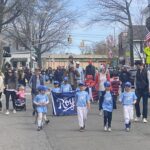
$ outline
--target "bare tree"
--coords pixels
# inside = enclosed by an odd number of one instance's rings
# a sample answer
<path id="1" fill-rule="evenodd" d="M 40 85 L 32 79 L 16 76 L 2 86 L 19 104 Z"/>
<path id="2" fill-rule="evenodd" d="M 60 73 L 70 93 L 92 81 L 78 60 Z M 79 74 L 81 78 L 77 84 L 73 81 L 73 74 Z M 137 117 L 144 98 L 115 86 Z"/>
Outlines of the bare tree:
<path id="1" fill-rule="evenodd" d="M 60 44 L 65 45 L 65 42 L 67 38 L 67 34 L 71 26 L 71 24 L 74 20 L 73 14 L 69 11 L 66 10 L 66 1 L 64 0 L 62 1 L 48 0 L 42 1 L 44 0 L 37 0 L 39 1 L 34 1 L 27 10 L 23 12 L 23 14 L 14 21 L 13 24 L 14 31 L 12 32 L 11 30 L 10 34 L 20 41 L 20 42 L 27 50 L 32 51 L 32 49 L 35 49 L 38 59 L 38 63 L 40 67 L 41 65 L 41 56 L 46 52 L 50 52 L 54 50 L 54 48 L 57 48 Z"/>
<path id="2" fill-rule="evenodd" d="M 24 8 L 26 8 L 28 6 L 28 2 L 31 0 L 0 0 L 0 37 L 2 32 L 4 28 L 5 29 L 7 25 L 17 18 L 19 16 L 20 16 Z M 1 36 L 0 45 L 1 43 L 0 48 L 0 68 L 2 68 L 3 57 L 3 53 L 2 46 L 3 46 L 2 42 L 3 40 Z"/>
<path id="3" fill-rule="evenodd" d="M 133 28 L 132 24 L 131 9 L 131 5 L 133 1 L 134 0 L 96 0 L 94 1 L 92 0 L 90 7 L 91 5 L 93 9 L 95 12 L 95 17 L 92 17 L 91 22 L 92 23 L 96 23 L 104 21 L 113 22 L 117 22 L 122 24 L 128 27 L 128 31 L 129 39 L 128 39 L 130 50 L 130 57 L 132 67 L 134 64 L 133 45 Z"/>

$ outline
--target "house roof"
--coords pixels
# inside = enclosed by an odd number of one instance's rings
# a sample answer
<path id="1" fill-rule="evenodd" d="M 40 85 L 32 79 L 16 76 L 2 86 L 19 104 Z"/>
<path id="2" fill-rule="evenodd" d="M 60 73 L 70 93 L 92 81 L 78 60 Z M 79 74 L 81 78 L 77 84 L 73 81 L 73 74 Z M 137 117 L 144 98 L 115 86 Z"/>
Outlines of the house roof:
<path id="1" fill-rule="evenodd" d="M 133 25 L 133 39 L 138 41 L 139 39 L 139 41 L 144 40 L 146 36 L 148 33 L 148 31 L 145 25 Z"/>

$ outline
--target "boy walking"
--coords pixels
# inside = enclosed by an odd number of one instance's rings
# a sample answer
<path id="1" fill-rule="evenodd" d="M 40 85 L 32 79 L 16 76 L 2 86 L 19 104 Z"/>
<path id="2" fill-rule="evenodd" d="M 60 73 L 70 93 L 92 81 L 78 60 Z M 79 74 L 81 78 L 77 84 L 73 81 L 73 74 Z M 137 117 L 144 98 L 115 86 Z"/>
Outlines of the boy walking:
<path id="1" fill-rule="evenodd" d="M 127 132 L 129 132 L 131 127 L 131 120 L 133 120 L 134 111 L 133 110 L 133 105 L 137 104 L 136 103 L 137 97 L 135 94 L 135 92 L 132 92 L 131 89 L 131 84 L 130 82 L 126 82 L 125 85 L 125 91 L 121 94 L 120 101 L 122 102 L 124 114 L 125 127 Z"/>
<path id="2" fill-rule="evenodd" d="M 102 105 L 104 117 L 104 131 L 105 131 L 109 130 L 107 131 L 111 132 L 111 124 L 112 118 L 113 104 L 114 102 L 113 95 L 110 91 L 110 87 L 111 85 L 109 81 L 105 81 L 107 82 L 104 82 L 105 91 L 103 95 L 102 94 L 103 103 Z"/>
<path id="3" fill-rule="evenodd" d="M 79 86 L 80 90 L 76 93 L 75 97 L 77 109 L 78 120 L 80 129 L 80 132 L 84 131 L 85 127 L 85 123 L 87 119 L 87 112 L 89 108 L 90 110 L 90 100 L 88 92 L 85 91 L 85 84 L 83 83 L 79 83 Z"/>

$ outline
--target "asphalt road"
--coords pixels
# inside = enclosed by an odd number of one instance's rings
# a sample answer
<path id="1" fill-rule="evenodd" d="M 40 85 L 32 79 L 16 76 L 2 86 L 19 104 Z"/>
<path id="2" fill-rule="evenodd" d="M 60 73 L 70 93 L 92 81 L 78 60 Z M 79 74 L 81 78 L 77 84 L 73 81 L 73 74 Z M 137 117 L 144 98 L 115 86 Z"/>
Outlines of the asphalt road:
<path id="1" fill-rule="evenodd" d="M 79 129 L 77 120 L 77 116 L 52 117 L 51 112 L 51 104 L 49 107 L 49 112 L 48 117 L 51 123 L 44 127 L 44 128 L 41 132 L 36 131 L 36 126 L 34 123 L 35 118 L 32 115 L 31 98 L 29 93 L 27 96 L 27 111 L 25 112 L 23 111 L 15 113 L 17 114 L 10 113 L 10 115 L 5 115 L 4 112 L 0 114 L 0 150 L 142 150 L 140 149 L 146 150 L 150 150 L 150 115 L 149 118 L 149 122 L 145 124 L 141 122 L 132 124 L 132 128 L 130 132 L 125 132 L 124 125 L 122 107 L 119 103 L 118 105 L 118 109 L 113 112 L 112 127 L 112 132 L 103 132 L 103 117 L 98 115 L 98 104 L 92 104 L 92 108 L 89 114 L 85 132 L 79 132 Z M 5 109 L 5 98 L 3 102 Z"/>

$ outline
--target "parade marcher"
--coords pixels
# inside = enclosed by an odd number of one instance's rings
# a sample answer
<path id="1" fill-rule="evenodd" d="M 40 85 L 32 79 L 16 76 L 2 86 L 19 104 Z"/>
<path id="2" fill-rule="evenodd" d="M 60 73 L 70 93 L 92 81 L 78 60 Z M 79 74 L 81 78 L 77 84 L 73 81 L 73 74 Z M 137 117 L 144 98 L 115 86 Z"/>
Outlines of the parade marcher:
<path id="1" fill-rule="evenodd" d="M 71 86 L 68 82 L 68 77 L 64 77 L 64 82 L 65 83 L 61 84 L 61 93 L 69 92 L 72 91 L 72 87 Z"/>
<path id="2" fill-rule="evenodd" d="M 38 93 L 38 90 L 37 89 L 39 85 L 44 85 L 44 80 L 41 74 L 41 70 L 39 68 L 35 68 L 35 74 L 32 75 L 30 81 L 29 82 L 29 86 L 31 89 L 32 99 L 33 113 L 33 117 L 35 115 L 36 111 L 36 107 L 33 102 L 33 101 L 35 97 Z"/>
<path id="3" fill-rule="evenodd" d="M 36 110 L 38 114 L 38 116 L 37 120 L 38 126 L 37 131 L 40 131 L 42 129 L 43 125 L 43 119 L 47 125 L 49 123 L 49 119 L 48 121 L 46 114 L 47 114 L 47 106 L 49 103 L 49 99 L 47 95 L 46 96 L 46 91 L 49 89 L 45 86 L 41 85 L 38 87 L 39 93 L 40 94 L 36 95 L 37 96 L 33 99 L 35 100 L 33 101 L 36 106 Z"/>
<path id="4" fill-rule="evenodd" d="M 109 81 L 105 81 L 107 82 L 104 82 L 105 91 L 102 96 L 103 101 L 102 106 L 103 110 L 104 122 L 104 131 L 107 131 L 107 129 L 110 133 L 111 129 L 112 113 L 114 104 L 113 104 L 114 102 L 113 95 L 110 90 L 110 87 L 111 85 Z"/>
<path id="5" fill-rule="evenodd" d="M 76 63 L 76 67 L 75 70 L 79 73 L 78 77 L 77 74 L 75 77 L 77 85 L 82 82 L 84 82 L 84 74 L 83 69 L 84 68 L 80 67 L 80 62 L 78 60 Z"/>
<path id="6" fill-rule="evenodd" d="M 58 66 L 54 73 L 54 80 L 57 81 L 61 84 L 63 80 L 63 71 L 62 71 L 60 66 Z"/>
<path id="7" fill-rule="evenodd" d="M 135 90 L 136 88 L 137 101 L 135 106 L 136 112 L 136 116 L 135 121 L 139 121 L 141 116 L 140 105 L 140 101 L 142 97 L 143 100 L 143 114 L 142 112 L 143 122 L 146 123 L 147 123 L 147 119 L 148 107 L 148 98 L 150 90 L 150 72 L 145 68 L 143 63 L 141 62 L 143 61 L 137 61 L 136 64 L 138 69 L 136 74 L 135 81 L 135 87 L 136 85 Z"/>
<path id="8" fill-rule="evenodd" d="M 4 89 L 4 76 L 2 72 L 0 70 L 0 111 L 2 111 L 2 93 Z"/>
<path id="9" fill-rule="evenodd" d="M 133 105 L 137 104 L 136 103 L 137 97 L 135 94 L 135 92 L 131 91 L 131 84 L 130 82 L 126 82 L 125 85 L 125 90 L 121 95 L 119 100 L 120 100 L 123 106 L 124 115 L 125 127 L 125 128 L 127 132 L 130 131 L 131 125 L 131 121 L 133 120 L 134 112 Z"/>
<path id="10" fill-rule="evenodd" d="M 93 76 L 93 80 L 95 80 L 95 68 L 92 64 L 92 61 L 90 59 L 89 64 L 90 65 L 86 66 L 85 74 L 85 78 L 87 75 L 92 75 Z"/>
<path id="11" fill-rule="evenodd" d="M 110 76 L 108 70 L 107 70 L 105 65 L 100 65 L 99 72 L 99 78 L 98 76 L 99 80 L 98 82 L 99 84 L 99 89 L 98 87 L 99 95 L 99 114 L 101 117 L 102 113 L 102 105 L 103 101 L 102 96 L 105 92 L 105 88 L 104 84 L 106 81 L 110 81 Z"/>
<path id="12" fill-rule="evenodd" d="M 113 92 L 114 96 L 114 108 L 117 109 L 117 104 L 116 106 L 117 99 L 119 95 L 119 92 L 120 82 L 118 74 L 115 72 L 114 72 L 111 79 L 110 78 L 111 86 L 111 91 Z"/>
<path id="13" fill-rule="evenodd" d="M 87 118 L 87 113 L 89 108 L 90 110 L 90 99 L 88 94 L 89 93 L 85 91 L 85 85 L 84 83 L 80 83 L 79 85 L 80 91 L 77 92 L 75 96 L 76 105 L 77 109 L 78 120 L 80 129 L 80 132 L 84 131 L 85 127 L 85 125 Z"/>
<path id="14" fill-rule="evenodd" d="M 15 102 L 16 95 L 17 83 L 17 78 L 13 70 L 9 69 L 6 75 L 5 76 L 4 84 L 5 86 L 5 93 L 4 91 L 6 98 L 6 113 L 4 113 L 8 115 L 9 113 L 9 105 L 10 97 L 11 95 L 11 99 L 13 104 L 13 113 L 16 113 Z"/>
<path id="15" fill-rule="evenodd" d="M 125 85 L 126 82 L 130 82 L 130 74 L 127 69 L 126 66 L 123 66 L 122 70 L 121 70 L 119 78 L 120 78 L 121 84 L 121 89 L 123 93 Z"/>
<path id="16" fill-rule="evenodd" d="M 61 93 L 60 84 L 58 81 L 54 81 L 54 86 L 51 91 L 57 93 Z"/>

